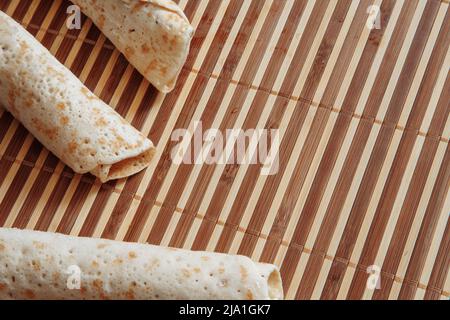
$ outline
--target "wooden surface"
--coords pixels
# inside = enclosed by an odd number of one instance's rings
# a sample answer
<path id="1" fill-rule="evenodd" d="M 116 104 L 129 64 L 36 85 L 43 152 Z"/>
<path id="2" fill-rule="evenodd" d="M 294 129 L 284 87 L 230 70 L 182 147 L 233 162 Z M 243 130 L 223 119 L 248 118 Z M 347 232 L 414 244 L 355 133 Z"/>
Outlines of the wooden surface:
<path id="1" fill-rule="evenodd" d="M 158 148 L 156 159 L 148 170 L 129 179 L 101 185 L 90 176 L 75 175 L 44 148 L 8 113 L 0 111 L 0 225 L 55 231 L 76 235 L 91 236 L 242 254 L 281 266 L 287 299 L 362 299 L 448 299 L 450 295 L 450 225 L 448 220 L 450 209 L 450 74 L 450 13 L 448 1 L 428 0 L 180 0 L 180 5 L 197 29 L 189 58 L 174 92 L 166 96 L 157 93 L 126 61 L 91 23 L 83 17 L 82 30 L 67 30 L 65 25 L 67 0 L 0 0 L 0 8 L 20 22 L 77 75 L 91 89 L 154 141 Z M 281 128 L 280 172 L 273 176 L 261 176 L 259 165 L 174 165 L 169 158 L 174 143 L 169 139 L 174 129 L 186 128 L 201 119 L 204 128 Z M 381 288 L 372 292 L 366 286 L 369 265 L 382 267 Z M 381 29 L 369 30 L 367 8 L 372 4 L 381 5 Z"/>

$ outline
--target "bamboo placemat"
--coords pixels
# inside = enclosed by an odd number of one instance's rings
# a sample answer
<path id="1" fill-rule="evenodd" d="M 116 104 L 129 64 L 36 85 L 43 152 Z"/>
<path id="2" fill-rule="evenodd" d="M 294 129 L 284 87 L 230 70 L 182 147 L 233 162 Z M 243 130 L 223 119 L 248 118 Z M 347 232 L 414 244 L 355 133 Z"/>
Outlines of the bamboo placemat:
<path id="1" fill-rule="evenodd" d="M 154 141 L 158 148 L 156 159 L 147 171 L 129 179 L 101 185 L 90 176 L 75 175 L 44 148 L 8 113 L 0 111 L 0 225 L 55 231 L 76 235 L 112 238 L 189 248 L 244 254 L 255 259 L 280 265 L 288 299 L 381 299 L 448 299 L 450 295 L 450 225 L 448 219 L 450 208 L 450 74 L 450 13 L 448 1 L 426 0 L 179 0 L 180 5 L 196 28 L 190 56 L 174 92 L 166 96 L 158 93 L 135 71 L 90 21 L 83 18 L 82 30 L 66 30 L 68 0 L 0 0 L 0 8 L 20 22 L 77 75 L 91 89 Z M 188 127 L 201 120 L 204 128 L 280 128 L 281 136 L 279 173 L 272 176 L 260 175 L 261 165 L 174 165 L 170 159 L 172 130 Z M 372 265 L 381 267 L 381 289 L 371 291 L 367 286 L 367 267 Z M 369 5 L 380 6 L 380 29 L 367 27 Z"/>

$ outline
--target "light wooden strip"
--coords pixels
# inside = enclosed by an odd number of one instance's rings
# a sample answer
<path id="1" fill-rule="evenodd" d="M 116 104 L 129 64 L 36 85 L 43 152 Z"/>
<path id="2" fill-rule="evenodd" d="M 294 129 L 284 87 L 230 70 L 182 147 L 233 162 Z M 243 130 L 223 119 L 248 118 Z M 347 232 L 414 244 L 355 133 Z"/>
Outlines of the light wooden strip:
<path id="1" fill-rule="evenodd" d="M 309 258 L 309 254 L 307 253 L 302 253 L 297 265 L 295 269 L 295 272 L 289 288 L 285 288 L 285 290 L 287 289 L 286 297 L 284 297 L 288 300 L 292 300 L 295 299 L 296 294 L 305 270 L 307 262 Z"/>
<path id="2" fill-rule="evenodd" d="M 320 300 L 321 295 L 327 279 L 327 277 L 333 262 L 330 260 L 325 259 L 323 264 L 320 270 L 320 272 L 312 294 L 311 297 L 312 300 Z"/>
<path id="3" fill-rule="evenodd" d="M 12 121 L 12 122 L 7 131 L 0 144 L 0 154 L 3 155 L 5 154 L 8 147 L 15 133 L 19 126 L 19 122 L 17 121 Z"/>
<path id="4" fill-rule="evenodd" d="M 418 288 L 414 297 L 414 300 L 424 300 L 424 298 L 426 291 L 424 289 L 420 288 Z"/>

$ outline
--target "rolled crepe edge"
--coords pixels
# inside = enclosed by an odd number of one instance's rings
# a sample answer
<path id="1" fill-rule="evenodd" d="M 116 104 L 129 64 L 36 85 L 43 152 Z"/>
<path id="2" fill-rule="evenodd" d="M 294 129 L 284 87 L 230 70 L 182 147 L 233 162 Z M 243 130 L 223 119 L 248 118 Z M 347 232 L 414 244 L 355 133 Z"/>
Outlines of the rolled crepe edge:
<path id="1" fill-rule="evenodd" d="M 112 180 L 120 179 L 125 178 L 131 176 L 140 172 L 149 166 L 156 152 L 155 148 L 152 143 L 148 148 L 138 154 L 129 156 L 114 163 L 110 164 L 101 164 L 91 171 L 90 173 L 99 178 L 102 183 L 105 183 Z"/>
<path id="2" fill-rule="evenodd" d="M 281 276 L 279 269 L 275 265 L 263 263 L 255 263 L 256 268 L 259 275 L 267 282 L 268 294 L 269 300 L 284 300 L 284 294 Z"/>

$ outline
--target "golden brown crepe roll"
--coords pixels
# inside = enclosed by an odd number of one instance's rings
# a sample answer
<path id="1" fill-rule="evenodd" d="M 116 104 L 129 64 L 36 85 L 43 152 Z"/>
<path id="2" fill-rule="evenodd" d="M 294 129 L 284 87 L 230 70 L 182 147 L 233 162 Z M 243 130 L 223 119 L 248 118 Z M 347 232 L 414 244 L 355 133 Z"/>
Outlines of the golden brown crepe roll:
<path id="1" fill-rule="evenodd" d="M 98 177 L 102 182 L 130 176 L 142 170 L 148 166 L 154 154 L 154 146 L 150 141 L 128 123 L 116 112 L 97 97 L 28 32 L 11 18 L 0 10 L 0 103 L 18 120 L 46 147 L 77 173 L 83 174 L 89 172 Z"/>
<path id="2" fill-rule="evenodd" d="M 72 0 L 94 23 L 140 73 L 161 92 L 170 92 L 174 88 L 176 81 L 187 58 L 193 33 L 193 29 L 182 10 L 173 1 L 167 0 Z"/>
<path id="3" fill-rule="evenodd" d="M 192 299 L 196 300 L 217 299 L 255 299 L 259 300 L 282 299 L 283 293 L 280 275 L 277 267 L 267 264 L 254 263 L 248 257 L 202 252 L 195 252 L 134 243 L 126 243 L 99 239 L 71 237 L 58 234 L 0 228 L 0 299 L 173 299 Z"/>

